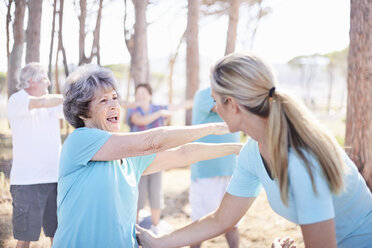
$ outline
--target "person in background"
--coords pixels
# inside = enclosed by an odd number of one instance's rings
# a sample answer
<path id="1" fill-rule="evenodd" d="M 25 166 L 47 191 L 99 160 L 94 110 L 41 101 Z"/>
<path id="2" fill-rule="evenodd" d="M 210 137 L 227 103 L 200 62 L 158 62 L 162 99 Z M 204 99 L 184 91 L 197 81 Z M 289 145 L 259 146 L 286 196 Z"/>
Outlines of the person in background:
<path id="1" fill-rule="evenodd" d="M 212 69 L 211 82 L 212 96 L 216 102 L 216 111 L 227 124 L 231 132 L 242 131 L 251 137 L 240 152 L 237 165 L 225 195 L 218 209 L 192 224 L 170 234 L 157 238 L 138 226 L 138 237 L 144 247 L 179 247 L 200 242 L 230 230 L 246 213 L 259 193 L 263 185 L 270 205 L 276 213 L 300 226 L 306 248 L 321 248 L 372 247 L 372 195 L 357 168 L 331 134 L 318 123 L 303 103 L 296 100 L 278 87 L 272 70 L 263 60 L 253 54 L 235 53 L 222 58 Z"/>
<path id="2" fill-rule="evenodd" d="M 185 166 L 200 160 L 209 159 L 239 153 L 242 144 L 218 144 L 188 143 L 208 134 L 225 134 L 228 128 L 222 123 L 217 123 L 186 127 L 161 127 L 141 132 L 125 133 L 120 133 L 120 105 L 117 90 L 116 81 L 111 71 L 94 64 L 88 64 L 80 67 L 68 77 L 64 92 L 64 113 L 67 121 L 76 129 L 68 136 L 63 145 L 61 153 L 57 203 L 58 227 L 54 238 L 53 247 L 67 247 L 71 248 L 90 247 L 138 247 L 135 230 L 138 195 L 138 184 L 141 176 L 176 167 Z"/>
<path id="3" fill-rule="evenodd" d="M 57 226 L 56 204 L 58 172 L 61 144 L 59 121 L 63 116 L 62 106 L 63 96 L 56 94 L 49 94 L 48 89 L 50 83 L 46 70 L 40 63 L 28 63 L 20 72 L 18 86 L 19 91 L 10 96 L 7 107 L 7 115 L 12 132 L 13 160 L 10 176 L 10 189 L 13 200 L 13 213 L 12 220 L 14 237 L 17 241 L 17 248 L 29 247 L 31 241 L 38 241 L 42 227 L 45 235 L 50 238 L 52 243 Z"/>
<path id="4" fill-rule="evenodd" d="M 234 169 L 236 162 L 236 155 L 229 155 L 224 157 L 218 158 L 211 160 L 201 161 L 195 164 L 191 165 L 191 182 L 190 186 L 189 199 L 191 207 L 191 218 L 193 222 L 198 220 L 207 214 L 217 209 L 224 195 Z M 211 96 L 211 90 L 210 87 L 197 91 L 194 97 L 194 100 L 192 112 L 192 125 L 207 123 L 224 122 L 216 112 L 215 102 Z M 240 141 L 240 133 L 238 132 L 221 135 L 209 135 L 198 140 L 198 142 L 215 143 L 231 143 Z M 239 231 L 237 226 L 234 226 L 231 230 L 226 233 L 225 236 L 230 248 L 239 247 Z M 196 244 L 191 247 L 196 248 L 201 247 L 201 244 Z"/>
<path id="5" fill-rule="evenodd" d="M 138 105 L 134 108 L 128 108 L 126 116 L 126 121 L 130 128 L 130 132 L 135 132 L 147 130 L 158 127 L 165 126 L 172 112 L 182 108 L 187 109 L 192 107 L 192 100 L 178 105 L 156 105 L 152 103 L 152 89 L 150 85 L 146 83 L 142 84 L 138 84 L 135 88 L 135 104 Z M 144 208 L 147 197 L 149 200 L 151 211 L 151 220 L 152 224 L 151 229 L 154 233 L 158 233 L 159 229 L 158 223 L 159 224 L 161 217 L 161 211 L 164 205 L 162 185 L 162 172 L 158 172 L 150 175 L 142 176 L 139 185 L 139 194 L 137 220 L 139 211 Z"/>

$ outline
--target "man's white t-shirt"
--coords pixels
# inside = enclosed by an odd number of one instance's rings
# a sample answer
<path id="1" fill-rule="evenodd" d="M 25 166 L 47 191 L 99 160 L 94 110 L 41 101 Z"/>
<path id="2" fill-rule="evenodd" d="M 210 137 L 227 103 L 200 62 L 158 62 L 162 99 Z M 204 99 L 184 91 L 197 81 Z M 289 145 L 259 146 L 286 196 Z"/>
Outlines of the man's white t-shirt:
<path id="1" fill-rule="evenodd" d="M 58 179 L 58 173 L 61 145 L 60 131 L 59 124 L 59 119 L 63 118 L 63 113 L 62 104 L 56 107 L 50 108 L 40 108 L 29 110 L 30 95 L 24 90 L 20 90 L 12 95 L 9 99 L 7 107 L 7 113 L 12 133 L 13 151 L 13 162 L 10 177 L 10 185 L 23 185 L 47 183 L 55 183 Z"/>

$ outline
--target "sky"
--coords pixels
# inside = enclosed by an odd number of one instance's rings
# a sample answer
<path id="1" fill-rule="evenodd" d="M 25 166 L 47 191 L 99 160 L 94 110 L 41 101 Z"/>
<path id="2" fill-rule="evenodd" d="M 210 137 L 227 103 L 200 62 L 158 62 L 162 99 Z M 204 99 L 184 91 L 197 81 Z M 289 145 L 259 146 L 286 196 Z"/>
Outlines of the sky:
<path id="1" fill-rule="evenodd" d="M 350 0 L 265 0 L 272 9 L 272 13 L 262 19 L 257 32 L 252 51 L 264 58 L 271 63 L 284 63 L 296 56 L 330 52 L 344 49 L 349 43 Z M 148 29 L 148 46 L 150 62 L 163 58 L 168 58 L 175 50 L 187 23 L 187 0 L 157 0 L 158 4 L 150 6 L 147 11 Z M 101 64 L 128 63 L 130 58 L 126 48 L 123 33 L 123 19 L 124 5 L 122 0 L 105 0 L 106 6 L 103 12 L 101 35 Z M 224 55 L 228 17 L 210 17 L 202 19 L 199 24 L 199 48 L 200 56 L 211 61 L 216 61 Z M 78 61 L 78 25 L 77 14 L 72 0 L 66 0 L 65 4 L 64 31 L 64 44 L 66 49 L 68 61 Z M 52 13 L 51 0 L 44 1 L 41 34 L 41 63 L 48 65 Z M 5 1 L 1 1 L 0 6 L 0 71 L 7 71 L 6 56 L 5 15 L 6 15 Z M 249 50 L 249 46 L 242 43 L 245 38 L 246 30 L 245 21 L 240 21 L 238 31 L 238 39 L 236 51 L 242 51 Z M 247 14 L 241 10 L 240 15 L 241 20 L 246 19 Z M 133 19 L 133 13 L 128 16 L 129 24 Z M 185 44 L 181 48 L 181 55 L 185 50 Z"/>

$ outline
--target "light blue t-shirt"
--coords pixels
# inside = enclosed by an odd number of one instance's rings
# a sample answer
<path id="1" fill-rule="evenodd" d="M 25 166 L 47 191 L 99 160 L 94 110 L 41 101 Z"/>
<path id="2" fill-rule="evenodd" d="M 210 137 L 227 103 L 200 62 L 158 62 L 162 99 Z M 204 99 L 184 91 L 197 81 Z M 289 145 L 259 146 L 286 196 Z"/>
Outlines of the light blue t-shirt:
<path id="1" fill-rule="evenodd" d="M 207 178 L 219 176 L 231 176 L 233 172 L 236 162 L 236 155 L 232 154 L 232 155 L 225 156 L 220 158 L 203 161 L 191 165 L 191 179 L 194 181 L 199 178 Z M 221 118 L 217 113 L 212 111 L 212 108 L 216 105 L 211 96 L 211 88 L 201 90 L 197 91 L 195 95 L 192 113 L 192 125 L 200 124 L 218 122 L 224 122 Z M 235 142 L 239 142 L 240 136 L 239 132 L 229 134 L 221 135 L 209 135 L 197 140 L 197 142 L 214 143 L 223 143 L 225 142 L 230 143 Z"/>
<path id="2" fill-rule="evenodd" d="M 155 155 L 126 158 L 121 163 L 117 161 L 91 161 L 92 158 L 109 138 L 111 134 L 103 130 L 86 128 L 78 128 L 68 136 L 62 147 L 60 165 L 60 173 L 58 183 L 57 211 L 58 219 L 58 226 L 53 243 L 53 247 L 66 247 L 70 248 L 91 247 L 138 247 L 135 235 L 135 229 L 138 192 L 138 183 L 143 172 L 152 162 Z"/>
<path id="3" fill-rule="evenodd" d="M 306 155 L 313 167 L 313 173 L 317 194 L 314 193 L 310 177 L 306 170 L 304 163 L 296 153 L 290 148 L 288 157 L 289 197 L 288 207 L 281 201 L 279 186 L 276 180 L 272 180 L 269 176 L 266 170 L 259 152 L 258 143 L 250 138 L 241 151 L 238 160 L 238 164 L 228 187 L 227 192 L 233 195 L 243 197 L 253 197 L 257 196 L 262 185 L 266 192 L 270 204 L 273 210 L 283 217 L 297 224 L 309 224 L 323 221 L 334 218 L 336 231 L 336 236 L 338 247 L 347 247 L 351 244 L 356 245 L 352 247 L 367 247 L 366 245 L 372 245 L 372 196 L 363 179 L 359 173 L 356 167 L 344 152 L 343 153 L 347 167 L 347 171 L 344 176 L 345 190 L 337 195 L 333 194 L 330 190 L 327 183 L 322 174 L 321 168 L 314 156 Z"/>

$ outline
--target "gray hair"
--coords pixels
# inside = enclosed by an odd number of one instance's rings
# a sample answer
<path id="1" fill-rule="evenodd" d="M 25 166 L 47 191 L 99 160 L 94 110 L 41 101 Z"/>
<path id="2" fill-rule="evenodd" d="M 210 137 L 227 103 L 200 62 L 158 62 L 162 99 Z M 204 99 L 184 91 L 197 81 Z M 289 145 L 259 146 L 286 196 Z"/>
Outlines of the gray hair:
<path id="1" fill-rule="evenodd" d="M 21 70 L 19 74 L 19 81 L 16 87 L 19 89 L 25 89 L 29 87 L 29 82 L 30 80 L 37 81 L 44 76 L 44 75 L 47 71 L 45 67 L 44 66 L 37 62 L 31 62 L 24 66 Z"/>
<path id="2" fill-rule="evenodd" d="M 75 128 L 84 127 L 85 125 L 81 117 L 89 118 L 89 107 L 90 103 L 94 98 L 97 91 L 112 89 L 117 92 L 117 83 L 111 71 L 94 64 L 87 64 L 79 67 L 67 78 L 64 94 L 65 100 L 63 104 L 63 109 L 66 120 Z"/>

